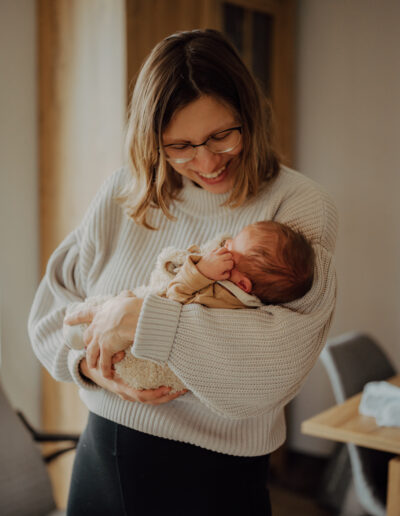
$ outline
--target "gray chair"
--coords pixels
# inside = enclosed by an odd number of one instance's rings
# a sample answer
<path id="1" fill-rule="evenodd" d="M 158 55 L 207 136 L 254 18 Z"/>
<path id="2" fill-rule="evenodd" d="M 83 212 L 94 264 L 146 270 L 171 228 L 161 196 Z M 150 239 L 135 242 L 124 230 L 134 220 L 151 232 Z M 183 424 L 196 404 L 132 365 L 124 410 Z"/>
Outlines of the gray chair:
<path id="1" fill-rule="evenodd" d="M 356 332 L 329 339 L 321 355 L 321 360 L 325 367 L 332 386 L 333 392 L 337 403 L 342 403 L 348 398 L 363 390 L 364 385 L 371 381 L 383 381 L 396 374 L 396 372 L 388 358 L 374 339 L 364 334 Z M 350 460 L 355 493 L 362 508 L 373 516 L 385 516 L 387 476 L 388 462 L 393 455 L 382 452 L 361 447 L 350 444 L 346 444 Z"/>
<path id="2" fill-rule="evenodd" d="M 59 455 L 76 447 L 78 435 L 41 433 L 34 430 L 20 413 L 16 412 L 9 403 L 0 383 L 0 515 L 5 516 L 60 516 L 66 513 L 56 509 L 49 477 L 46 467 L 46 462 L 53 460 Z M 63 441 L 67 443 L 65 447 L 47 456 L 43 457 L 36 442 L 50 442 Z"/>

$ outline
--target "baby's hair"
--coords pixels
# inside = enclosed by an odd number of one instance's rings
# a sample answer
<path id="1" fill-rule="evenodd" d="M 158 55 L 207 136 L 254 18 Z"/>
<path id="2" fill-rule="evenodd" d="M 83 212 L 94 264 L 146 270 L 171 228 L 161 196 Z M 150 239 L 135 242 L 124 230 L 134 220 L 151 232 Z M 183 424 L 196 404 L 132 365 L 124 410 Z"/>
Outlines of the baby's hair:
<path id="1" fill-rule="evenodd" d="M 256 295 L 264 304 L 274 304 L 290 302 L 305 295 L 311 287 L 313 279 L 315 257 L 312 246 L 302 233 L 295 231 L 288 226 L 275 221 L 261 221 L 248 226 L 256 238 L 256 242 L 247 255 L 243 257 L 237 265 L 238 269 L 249 277 L 253 285 L 252 294 Z"/>

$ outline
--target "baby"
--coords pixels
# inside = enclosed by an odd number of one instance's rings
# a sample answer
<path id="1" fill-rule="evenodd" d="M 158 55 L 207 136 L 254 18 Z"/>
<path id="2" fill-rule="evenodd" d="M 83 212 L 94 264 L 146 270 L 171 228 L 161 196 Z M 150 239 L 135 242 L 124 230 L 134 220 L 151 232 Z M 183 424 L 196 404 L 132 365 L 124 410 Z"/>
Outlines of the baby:
<path id="1" fill-rule="evenodd" d="M 314 253 L 311 245 L 304 236 L 285 225 L 274 221 L 261 221 L 247 226 L 235 237 L 213 243 L 215 248 L 203 253 L 204 248 L 193 246 L 183 253 L 169 248 L 161 252 L 148 287 L 139 287 L 127 295 L 136 295 L 141 298 L 148 293 L 155 293 L 184 304 L 198 303 L 211 308 L 235 308 L 258 307 L 264 304 L 278 304 L 290 302 L 305 295 L 312 285 L 314 265 Z M 174 392 L 187 388 L 166 365 L 162 366 L 153 362 L 136 358 L 128 350 L 123 359 L 114 364 L 115 373 L 121 377 L 126 383 L 136 389 L 146 389 L 170 386 Z M 79 349 L 84 347 L 83 336 L 85 325 L 71 326 L 64 324 L 64 334 L 68 347 Z M 67 311 L 67 315 L 88 306 L 104 303 L 110 296 L 97 298 L 89 298 L 83 303 L 72 305 Z"/>
<path id="2" fill-rule="evenodd" d="M 228 308 L 240 308 L 246 306 L 259 306 L 263 304 L 280 304 L 289 302 L 301 297 L 310 289 L 313 280 L 314 254 L 312 247 L 303 235 L 280 223 L 272 221 L 262 221 L 247 226 L 234 238 L 225 240 L 222 247 L 214 249 L 202 256 L 195 254 L 190 254 L 166 290 L 165 296 L 185 304 L 195 302 L 211 307 Z M 252 299 L 248 296 L 244 296 L 240 291 L 251 295 Z M 191 250 L 200 251 L 193 246 Z"/>

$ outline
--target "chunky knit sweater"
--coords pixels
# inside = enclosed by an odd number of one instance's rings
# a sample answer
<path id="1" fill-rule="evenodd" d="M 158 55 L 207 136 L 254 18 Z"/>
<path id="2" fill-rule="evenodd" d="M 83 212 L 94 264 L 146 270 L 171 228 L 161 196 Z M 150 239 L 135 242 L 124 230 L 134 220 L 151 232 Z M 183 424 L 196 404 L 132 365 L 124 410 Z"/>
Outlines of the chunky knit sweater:
<path id="1" fill-rule="evenodd" d="M 180 199 L 171 208 L 176 221 L 170 220 L 157 208 L 150 211 L 149 222 L 160 229 L 154 231 L 138 226 L 114 199 L 131 176 L 124 168 L 107 180 L 91 204 L 81 224 L 54 251 L 33 302 L 28 326 L 34 352 L 56 381 L 73 381 L 80 386 L 81 398 L 90 411 L 108 419 L 149 434 L 194 444 L 211 450 L 239 456 L 256 456 L 271 452 L 280 446 L 285 438 L 284 406 L 296 395 L 316 360 L 325 341 L 335 305 L 336 283 L 333 256 L 337 225 L 336 210 L 330 198 L 316 183 L 296 172 L 283 167 L 275 180 L 266 186 L 252 201 L 236 209 L 221 206 L 229 194 L 214 194 L 197 187 L 185 177 Z M 303 232 L 312 241 L 316 256 L 313 287 L 304 297 L 282 306 L 268 306 L 238 310 L 207 308 L 197 304 L 186 305 L 154 295 L 147 296 L 142 307 L 132 352 L 137 357 L 168 365 L 191 391 L 175 400 L 158 406 L 126 401 L 88 381 L 79 374 L 79 363 L 85 352 L 69 349 L 63 341 L 62 324 L 67 305 L 90 296 L 113 294 L 147 283 L 156 257 L 163 247 L 172 245 L 181 248 L 207 241 L 218 233 L 236 234 L 245 226 L 255 221 L 275 219 Z"/>

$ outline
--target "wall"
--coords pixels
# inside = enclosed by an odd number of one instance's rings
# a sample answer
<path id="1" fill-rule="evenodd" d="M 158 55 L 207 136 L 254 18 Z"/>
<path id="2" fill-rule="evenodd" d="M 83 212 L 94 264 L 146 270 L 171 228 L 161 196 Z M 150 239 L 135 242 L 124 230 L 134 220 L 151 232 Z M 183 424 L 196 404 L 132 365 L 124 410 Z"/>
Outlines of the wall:
<path id="1" fill-rule="evenodd" d="M 38 266 L 37 137 L 36 85 L 35 2 L 31 0 L 1 0 L 0 11 L 0 67 L 1 71 L 0 94 L 0 230 L 1 247 L 0 260 L 1 281 L 0 312 L 1 320 L 0 369 L 1 381 L 13 404 L 22 410 L 35 425 L 39 424 L 40 404 L 40 394 L 39 365 L 32 352 L 27 335 L 26 326 L 29 310 L 39 277 Z"/>
<path id="2" fill-rule="evenodd" d="M 336 201 L 340 217 L 340 227 L 336 253 L 339 285 L 337 309 L 331 332 L 332 336 L 356 329 L 368 332 L 379 340 L 395 364 L 400 370 L 400 228 L 400 203 L 398 199 L 400 191 L 400 64 L 399 56 L 400 36 L 398 25 L 400 18 L 400 2 L 396 0 L 338 0 L 334 2 L 317 0 L 300 0 L 298 24 L 297 139 L 296 168 L 324 185 Z M 290 411 L 291 423 L 290 442 L 292 447 L 315 452 L 324 452 L 327 448 L 326 443 L 299 435 L 299 425 L 301 420 L 334 402 L 321 364 L 317 364 L 302 393 L 292 405 Z"/>

